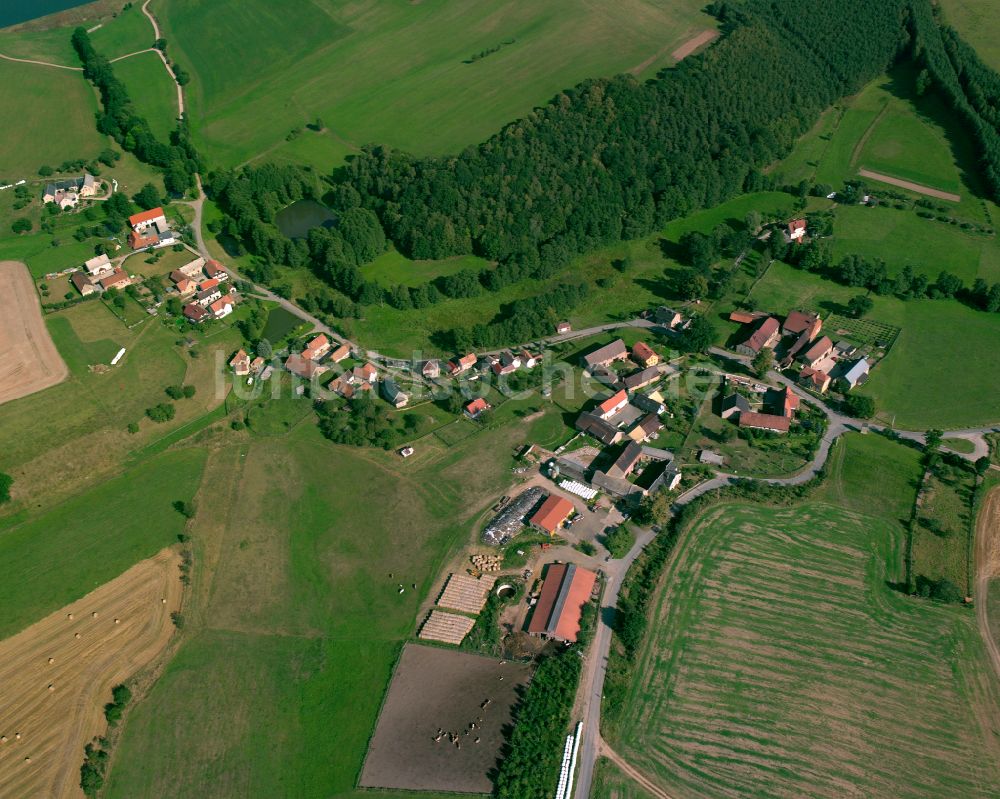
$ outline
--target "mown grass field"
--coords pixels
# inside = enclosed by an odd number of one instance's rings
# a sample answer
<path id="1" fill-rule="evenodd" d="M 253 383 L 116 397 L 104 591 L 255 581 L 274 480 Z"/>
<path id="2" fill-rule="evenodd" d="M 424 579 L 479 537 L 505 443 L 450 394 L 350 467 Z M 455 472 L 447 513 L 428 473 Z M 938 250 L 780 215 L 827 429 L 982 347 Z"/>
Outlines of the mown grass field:
<path id="1" fill-rule="evenodd" d="M 593 799 L 653 799 L 650 794 L 643 790 L 636 782 L 626 775 L 611 761 L 605 757 L 600 757 L 595 766 L 590 795 Z"/>
<path id="2" fill-rule="evenodd" d="M 1000 317 L 971 309 L 956 301 L 938 300 L 904 301 L 873 295 L 874 307 L 867 317 L 901 327 L 902 331 L 889 354 L 875 369 L 862 391 L 876 397 L 881 418 L 908 429 L 957 428 L 993 422 L 998 418 L 995 403 L 990 399 L 1000 388 L 1000 377 L 996 377 L 1000 363 Z M 793 268 L 776 261 L 754 288 L 750 297 L 756 307 L 783 314 L 794 308 L 814 308 L 824 313 L 842 310 L 859 291 Z M 731 324 L 719 321 L 720 330 Z"/>
<path id="3" fill-rule="evenodd" d="M 476 142 L 582 79 L 632 70 L 643 78 L 672 63 L 670 53 L 687 39 L 715 23 L 700 11 L 702 4 L 688 0 L 667 5 L 628 0 L 613 7 L 547 1 L 526 5 L 510 2 L 429 0 L 420 4 L 328 1 L 273 4 L 264 0 L 228 0 L 211 3 L 175 0 L 158 10 L 173 56 L 193 74 L 190 92 L 193 119 L 200 148 L 217 166 L 233 166 L 272 148 L 283 149 L 288 132 L 320 118 L 347 151 L 369 142 L 383 143 L 422 153 L 447 153 Z M 317 153 L 319 167 L 330 168 L 336 151 L 331 142 Z M 476 54 L 498 47 L 497 51 L 467 64 Z"/>
<path id="4" fill-rule="evenodd" d="M 477 272 L 488 266 L 490 262 L 475 256 L 460 256 L 438 261 L 415 261 L 407 258 L 394 249 L 390 249 L 373 261 L 363 266 L 362 272 L 365 277 L 387 287 L 398 285 L 416 286 L 442 276 L 452 275 L 469 268 Z"/>
<path id="5" fill-rule="evenodd" d="M 137 111 L 148 121 L 155 135 L 162 141 L 169 142 L 169 134 L 176 126 L 178 114 L 176 88 L 158 55 L 153 52 L 146 52 L 115 63 L 114 70 L 117 77 L 124 82 Z"/>
<path id="6" fill-rule="evenodd" d="M 180 797 L 364 796 L 353 789 L 401 642 L 414 634 L 417 609 L 453 549 L 468 539 L 471 521 L 510 486 L 511 447 L 526 440 L 529 423 L 515 423 L 478 434 L 446 450 L 421 446 L 419 462 L 400 460 L 396 454 L 332 446 L 306 421 L 287 435 L 251 433 L 210 454 L 192 528 L 197 563 L 182 647 L 148 697 L 133 710 L 116 758 L 107 796 L 168 795 Z"/>
<path id="7" fill-rule="evenodd" d="M 873 435 L 844 442 L 831 467 L 830 483 L 813 499 L 797 507 L 785 509 L 730 503 L 708 510 L 680 542 L 651 606 L 653 622 L 632 684 L 616 750 L 671 793 L 702 796 L 993 796 L 998 779 L 995 730 L 1000 709 L 1000 693 L 988 668 L 973 616 L 966 610 L 907 597 L 885 585 L 901 577 L 900 550 L 903 532 L 899 519 L 913 497 L 914 461 L 896 452 L 903 448 Z M 847 503 L 828 504 L 843 495 Z"/>
<path id="8" fill-rule="evenodd" d="M 966 42 L 973 46 L 981 59 L 995 70 L 1000 70 L 1000 27 L 998 23 L 1000 8 L 994 0 L 942 0 L 941 4 L 946 22 L 954 27 Z"/>
<path id="9" fill-rule="evenodd" d="M 22 523 L 0 525 L 0 556 L 8 578 L 0 582 L 0 599 L 5 609 L 0 625 L 0 638 L 8 637 L 126 571 L 129 567 L 177 541 L 177 535 L 183 531 L 185 518 L 172 507 L 172 502 L 191 500 L 200 482 L 206 453 L 195 448 L 163 455 Z"/>
<path id="10" fill-rule="evenodd" d="M 97 132 L 94 117 L 97 107 L 96 97 L 80 73 L 0 60 L 0 104 L 16 121 L 16 134 L 7 135 L 0 151 L 0 176 L 8 182 L 35 177 L 40 166 L 47 164 L 54 167 L 68 159 L 95 158 L 106 145 L 106 138 Z M 9 221 L 2 232 L 9 233 Z M 54 102 L 42 98 L 57 98 Z"/>

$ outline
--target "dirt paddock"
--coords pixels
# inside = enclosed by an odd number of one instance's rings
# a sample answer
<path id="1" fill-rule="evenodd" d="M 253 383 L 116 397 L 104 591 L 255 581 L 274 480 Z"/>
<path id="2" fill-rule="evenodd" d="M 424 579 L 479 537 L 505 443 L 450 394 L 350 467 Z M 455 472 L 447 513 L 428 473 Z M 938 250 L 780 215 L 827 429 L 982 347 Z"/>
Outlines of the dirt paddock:
<path id="1" fill-rule="evenodd" d="M 27 267 L 23 263 L 12 261 L 0 261 L 0 403 L 23 397 L 61 382 L 68 376 L 67 366 L 58 352 L 44 323 L 40 303 Z"/>
<path id="2" fill-rule="evenodd" d="M 151 662 L 164 649 L 174 628 L 169 614 L 180 606 L 179 556 L 166 549 L 80 599 L 0 643 L 0 735 L 7 739 L 0 743 L 0 797 L 44 797 L 48 799 L 83 796 L 79 783 L 84 745 L 106 729 L 103 706 L 111 700 L 111 688 Z"/>
<path id="3" fill-rule="evenodd" d="M 414 790 L 486 793 L 492 790 L 492 780 L 519 686 L 527 683 L 531 675 L 530 664 L 508 662 L 503 665 L 496 659 L 453 650 L 409 644 L 404 649 L 385 700 L 365 762 L 360 781 L 360 786 Z M 449 733 L 457 735 L 459 747 L 450 739 Z M 480 707 L 487 699 L 491 700 L 485 708 Z"/>

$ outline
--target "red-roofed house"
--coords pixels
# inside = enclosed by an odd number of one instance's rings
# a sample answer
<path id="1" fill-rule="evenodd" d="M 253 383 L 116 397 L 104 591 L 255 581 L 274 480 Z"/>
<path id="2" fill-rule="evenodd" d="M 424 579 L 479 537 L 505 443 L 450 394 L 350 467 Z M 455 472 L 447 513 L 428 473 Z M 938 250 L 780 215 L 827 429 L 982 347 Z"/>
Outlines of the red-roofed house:
<path id="1" fill-rule="evenodd" d="M 799 374 L 799 383 L 820 393 L 825 393 L 830 385 L 831 379 L 830 375 L 826 372 L 808 367 L 804 367 Z"/>
<path id="2" fill-rule="evenodd" d="M 247 376 L 250 372 L 250 359 L 248 354 L 241 348 L 234 356 L 229 363 L 235 374 L 239 376 Z"/>
<path id="3" fill-rule="evenodd" d="M 786 386 L 781 394 L 780 400 L 784 416 L 790 418 L 799 407 L 800 403 L 800 399 L 798 395 L 793 392 L 790 388 Z"/>
<path id="4" fill-rule="evenodd" d="M 567 642 L 575 642 L 579 633 L 582 608 L 590 599 L 597 577 L 594 572 L 573 564 L 553 564 L 548 567 L 541 592 L 528 625 L 528 633 Z"/>
<path id="5" fill-rule="evenodd" d="M 769 414 L 746 412 L 741 412 L 739 418 L 739 426 L 742 428 L 748 428 L 783 433 L 787 433 L 790 425 L 790 421 L 788 417 Z"/>
<path id="6" fill-rule="evenodd" d="M 214 279 L 220 282 L 225 281 L 229 279 L 229 275 L 220 262 L 210 259 L 206 261 L 205 270 L 210 278 Z"/>
<path id="7" fill-rule="evenodd" d="M 210 312 L 217 318 L 221 319 L 231 314 L 235 307 L 235 299 L 230 295 L 226 295 L 211 303 L 209 307 Z"/>
<path id="8" fill-rule="evenodd" d="M 807 224 L 805 219 L 797 219 L 789 222 L 787 228 L 787 233 L 789 241 L 793 241 L 797 243 L 801 243 L 806 233 Z"/>
<path id="9" fill-rule="evenodd" d="M 219 281 L 215 279 L 208 279 L 199 283 L 198 287 L 200 291 L 211 291 L 216 289 L 219 285 Z"/>
<path id="10" fill-rule="evenodd" d="M 808 348 L 804 353 L 799 356 L 798 360 L 808 367 L 815 368 L 818 364 L 832 353 L 834 345 L 831 339 L 827 336 L 823 336 Z"/>
<path id="11" fill-rule="evenodd" d="M 199 323 L 209 316 L 208 312 L 204 307 L 197 303 L 189 303 L 183 307 L 183 314 L 186 318 L 195 323 Z"/>
<path id="12" fill-rule="evenodd" d="M 435 359 L 425 361 L 421 368 L 421 374 L 426 378 L 431 379 L 439 377 L 441 373 L 441 362 Z"/>
<path id="13" fill-rule="evenodd" d="M 137 250 L 152 246 L 159 242 L 159 236 L 155 229 L 149 233 L 137 231 L 132 231 L 129 236 L 129 244 L 132 250 Z"/>
<path id="14" fill-rule="evenodd" d="M 631 353 L 631 359 L 643 367 L 648 367 L 653 366 L 659 363 L 659 356 L 647 345 L 643 342 L 637 342 L 633 347 Z"/>
<path id="15" fill-rule="evenodd" d="M 567 519 L 574 511 L 574 507 L 570 501 L 554 494 L 550 494 L 530 519 L 530 525 L 546 532 L 550 535 L 554 535 L 560 529 Z"/>
<path id="16" fill-rule="evenodd" d="M 130 285 L 131 280 L 128 274 L 120 268 L 118 268 L 105 277 L 99 278 L 98 282 L 104 290 L 115 288 L 120 290 Z"/>
<path id="17" fill-rule="evenodd" d="M 746 341 L 735 346 L 736 351 L 744 355 L 751 356 L 757 355 L 762 349 L 774 347 L 780 337 L 780 327 L 777 319 L 769 316 L 751 335 Z"/>
<path id="18" fill-rule="evenodd" d="M 325 334 L 320 334 L 307 343 L 302 353 L 303 357 L 313 361 L 318 360 L 330 351 L 331 345 L 329 340 Z"/>
<path id="19" fill-rule="evenodd" d="M 572 328 L 569 322 L 565 321 L 557 323 L 556 330 L 556 334 L 563 334 L 571 332 Z"/>
<path id="20" fill-rule="evenodd" d="M 464 372 L 474 367 L 477 360 L 475 355 L 471 353 L 457 359 L 457 361 L 452 361 L 448 363 L 449 374 L 453 376 Z"/>
<path id="21" fill-rule="evenodd" d="M 602 419 L 607 420 L 615 415 L 627 405 L 628 401 L 627 393 L 624 389 L 619 391 L 611 397 L 607 399 L 598 406 L 597 415 Z"/>
<path id="22" fill-rule="evenodd" d="M 166 219 L 162 207 L 158 207 L 129 216 L 129 224 L 134 231 L 141 231 L 154 226 L 159 223 L 166 224 Z"/>
<path id="23" fill-rule="evenodd" d="M 319 375 L 329 370 L 326 367 L 304 358 L 300 354 L 294 353 L 289 355 L 284 364 L 285 369 L 295 375 L 304 379 L 310 379 L 315 375 Z"/>
<path id="24" fill-rule="evenodd" d="M 350 346 L 345 344 L 340 346 L 331 353 L 330 360 L 334 363 L 338 363 L 350 356 Z"/>
<path id="25" fill-rule="evenodd" d="M 464 412 L 467 417 L 473 420 L 477 419 L 482 413 L 491 410 L 492 406 L 483 398 L 477 398 L 465 406 Z"/>
<path id="26" fill-rule="evenodd" d="M 749 324 L 767 316 L 766 312 L 756 311 L 733 310 L 729 316 L 730 321 L 736 322 L 742 324 Z"/>
<path id="27" fill-rule="evenodd" d="M 788 336 L 800 336 L 807 332 L 809 342 L 817 336 L 822 326 L 822 322 L 818 315 L 814 313 L 798 310 L 793 310 L 788 314 L 782 327 L 782 334 Z"/>

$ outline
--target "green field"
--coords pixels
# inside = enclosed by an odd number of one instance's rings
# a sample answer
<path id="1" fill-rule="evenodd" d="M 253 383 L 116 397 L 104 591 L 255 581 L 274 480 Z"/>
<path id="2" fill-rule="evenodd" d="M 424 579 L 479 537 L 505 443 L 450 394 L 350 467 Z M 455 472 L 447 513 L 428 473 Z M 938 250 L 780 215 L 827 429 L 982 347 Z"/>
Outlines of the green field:
<path id="1" fill-rule="evenodd" d="M 47 164 L 54 167 L 65 160 L 78 158 L 93 159 L 106 147 L 106 138 L 97 132 L 94 117 L 97 107 L 96 97 L 79 72 L 4 61 L 0 61 L 0 104 L 16 121 L 16 135 L 7 135 L 0 153 L 0 177 L 8 182 L 35 177 L 40 166 Z M 4 226 L 3 235 L 9 234 L 9 222 Z"/>
<path id="2" fill-rule="evenodd" d="M 607 757 L 600 757 L 595 765 L 590 795 L 594 799 L 654 799 L 651 795 L 645 791 L 634 781 L 623 773 Z"/>
<path id="3" fill-rule="evenodd" d="M 148 52 L 114 63 L 115 74 L 126 86 L 137 112 L 148 121 L 154 134 L 162 141 L 169 141 L 169 134 L 176 126 L 178 113 L 176 87 L 159 57 L 155 52 Z"/>
<path id="4" fill-rule="evenodd" d="M 826 486 L 812 499 L 790 510 L 729 503 L 707 510 L 683 536 L 651 604 L 652 620 L 613 747 L 671 794 L 698 796 L 994 796 L 1000 772 L 992 754 L 1000 701 L 972 615 L 966 610 L 908 597 L 886 586 L 901 577 L 902 510 L 908 511 L 918 473 L 915 454 L 882 438 L 854 436 L 839 445 Z"/>
<path id="5" fill-rule="evenodd" d="M 398 285 L 417 286 L 439 277 L 452 275 L 467 269 L 478 272 L 489 266 L 489 262 L 476 256 L 460 256 L 438 261 L 415 261 L 407 258 L 394 249 L 390 249 L 370 263 L 363 266 L 362 271 L 365 278 L 387 287 Z"/>
<path id="6" fill-rule="evenodd" d="M 868 317 L 903 328 L 889 355 L 876 368 L 862 391 L 876 397 L 882 418 L 906 429 L 957 428 L 997 421 L 996 404 L 990 399 L 1000 388 L 997 354 L 1000 343 L 1000 317 L 971 309 L 959 302 L 942 300 L 902 301 L 894 298 L 873 296 L 874 308 Z M 776 262 L 756 285 L 750 297 L 756 307 L 783 314 L 794 308 L 815 308 L 822 312 L 841 311 L 858 290 Z M 719 321 L 720 329 L 730 325 Z"/>
<path id="7" fill-rule="evenodd" d="M 995 70 L 1000 70 L 1000 6 L 993 0 L 943 0 L 940 4 L 943 9 L 946 22 L 954 27 L 966 42 L 972 46 L 983 61 Z"/>
<path id="8" fill-rule="evenodd" d="M 422 3 L 328 0 L 276 4 L 262 0 L 227 0 L 205 4 L 196 0 L 174 0 L 158 10 L 172 55 L 193 74 L 190 90 L 191 114 L 201 149 L 216 166 L 234 166 L 274 147 L 282 149 L 288 132 L 322 117 L 332 140 L 315 153 L 317 167 L 330 168 L 332 156 L 373 141 L 424 153 L 448 153 L 483 139 L 562 90 L 586 78 L 632 70 L 643 78 L 672 63 L 670 52 L 693 35 L 715 23 L 699 11 L 703 4 L 689 0 L 664 5 L 632 0 L 609 7 L 546 1 L 526 5 L 512 2 L 428 0 Z M 474 54 L 500 46 L 498 51 L 467 64 Z"/>
<path id="9" fill-rule="evenodd" d="M 0 624 L 0 638 L 5 638 L 118 576 L 136 563 L 175 543 L 186 519 L 171 506 L 174 501 L 191 499 L 201 480 L 205 451 L 191 449 L 166 454 L 65 502 L 25 523 L 0 526 L 0 559 L 11 578 L 0 581 L 0 601 L 6 609 Z"/>
<path id="10" fill-rule="evenodd" d="M 131 712 L 107 793 L 108 797 L 159 796 L 187 797 L 364 796 L 353 789 L 386 685 L 401 644 L 414 633 L 417 609 L 452 551 L 467 540 L 473 520 L 510 486 L 511 447 L 525 440 L 527 425 L 519 422 L 479 434 L 447 450 L 420 445 L 419 458 L 403 462 L 395 454 L 333 446 L 319 437 L 314 425 L 304 422 L 287 435 L 256 436 L 210 453 L 192 530 L 197 558 L 182 647 L 146 700 Z M 401 581 L 408 589 L 401 596 L 395 587 Z"/>

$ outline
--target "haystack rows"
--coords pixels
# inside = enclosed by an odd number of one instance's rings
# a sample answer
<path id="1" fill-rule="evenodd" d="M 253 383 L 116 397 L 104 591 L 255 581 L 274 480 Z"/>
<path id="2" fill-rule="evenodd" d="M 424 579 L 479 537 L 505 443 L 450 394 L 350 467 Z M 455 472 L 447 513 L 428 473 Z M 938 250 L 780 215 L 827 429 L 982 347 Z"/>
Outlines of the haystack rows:
<path id="1" fill-rule="evenodd" d="M 180 608 L 179 555 L 166 549 L 80 599 L 0 643 L 0 774 L 0 797 L 82 797 L 79 780 L 84 744 L 105 731 L 104 705 L 111 700 L 111 688 L 150 663 L 164 649 L 174 629 L 170 613 Z"/>

